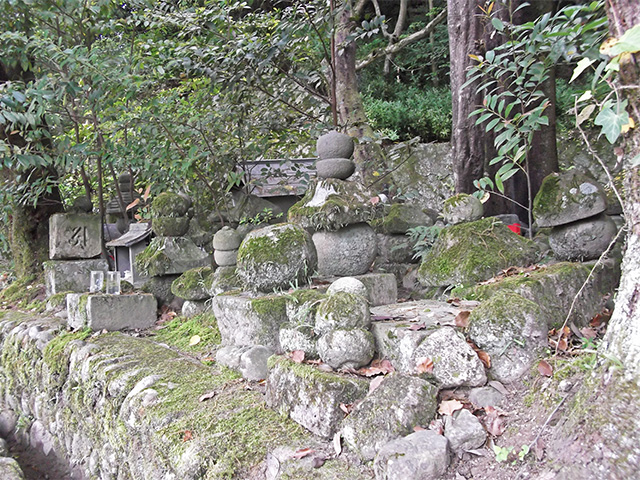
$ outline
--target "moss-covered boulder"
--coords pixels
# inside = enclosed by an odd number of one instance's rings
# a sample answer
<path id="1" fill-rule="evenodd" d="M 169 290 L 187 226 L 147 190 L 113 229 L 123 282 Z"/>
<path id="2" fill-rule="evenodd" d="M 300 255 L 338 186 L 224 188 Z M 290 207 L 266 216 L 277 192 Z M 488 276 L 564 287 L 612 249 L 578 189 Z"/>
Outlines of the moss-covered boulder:
<path id="1" fill-rule="evenodd" d="M 247 235 L 240 246 L 237 259 L 237 274 L 247 288 L 256 291 L 268 292 L 278 289 L 289 288 L 293 285 L 306 284 L 317 267 L 317 254 L 310 235 L 298 225 L 284 223 L 267 227 L 252 232 Z"/>
<path id="2" fill-rule="evenodd" d="M 175 295 L 186 300 L 195 301 L 208 299 L 211 295 L 209 293 L 213 279 L 213 269 L 210 267 L 199 267 L 185 272 L 174 281 L 171 286 L 171 292 Z"/>
<path id="3" fill-rule="evenodd" d="M 549 244 L 554 253 L 555 257 L 561 260 L 588 260 L 597 259 L 609 246 L 615 237 L 618 229 L 614 221 L 604 213 L 596 216 L 553 228 L 549 237 Z"/>
<path id="4" fill-rule="evenodd" d="M 481 219 L 485 209 L 479 199 L 471 195 L 461 193 L 447 199 L 443 204 L 442 215 L 446 223 L 453 225 L 466 222 L 471 222 Z"/>
<path id="5" fill-rule="evenodd" d="M 163 192 L 156 197 L 152 202 L 151 209 L 153 217 L 182 217 L 186 215 L 191 203 L 189 199 L 184 196 L 171 192 Z"/>
<path id="6" fill-rule="evenodd" d="M 606 193 L 601 185 L 577 170 L 573 169 L 562 173 L 552 173 L 544 179 L 533 204 L 533 214 L 538 227 L 549 227 L 562 225 L 593 216 L 605 211 L 607 207 Z"/>
<path id="7" fill-rule="evenodd" d="M 538 248 L 535 243 L 514 233 L 501 222 L 491 217 L 473 222 L 460 224 L 443 229 L 438 238 L 418 269 L 418 280 L 424 287 L 437 287 L 462 284 L 467 285 L 487 280 L 510 266 L 526 266 L 536 261 L 538 256 Z"/>
<path id="8" fill-rule="evenodd" d="M 512 382 L 517 380 L 529 370 L 540 354 L 548 345 L 548 329 L 544 312 L 538 304 L 526 299 L 515 293 L 505 291 L 496 295 L 473 310 L 469 318 L 469 337 L 475 344 L 490 355 L 491 361 L 490 375 L 495 379 L 504 382 Z"/>
<path id="9" fill-rule="evenodd" d="M 152 219 L 152 228 L 154 233 L 158 236 L 171 236 L 176 237 L 185 235 L 189 229 L 190 219 L 186 217 L 157 216 Z"/>
<path id="10" fill-rule="evenodd" d="M 410 434 L 416 426 L 428 425 L 435 415 L 437 404 L 436 398 L 438 389 L 427 381 L 420 378 L 395 373 L 386 377 L 379 386 L 354 408 L 351 414 L 343 421 L 342 434 L 345 441 L 363 460 L 372 460 L 380 448 L 389 441 Z"/>
<path id="11" fill-rule="evenodd" d="M 211 297 L 222 293 L 240 289 L 242 288 L 242 283 L 236 273 L 236 266 L 220 266 L 213 271 L 209 293 Z"/>
<path id="12" fill-rule="evenodd" d="M 378 232 L 390 234 L 405 234 L 409 229 L 421 226 L 429 227 L 433 225 L 434 221 L 432 217 L 417 206 L 408 204 L 392 204 L 383 218 L 375 220 L 372 225 Z"/>
<path id="13" fill-rule="evenodd" d="M 183 237 L 155 237 L 144 251 L 137 255 L 135 261 L 136 267 L 142 276 L 159 276 L 184 273 L 189 269 L 206 266 L 210 266 L 212 262 L 211 256 L 203 250 L 195 245 L 189 238 Z"/>
<path id="14" fill-rule="evenodd" d="M 344 292 L 337 292 L 330 295 L 319 303 L 316 314 L 315 323 L 315 331 L 321 335 L 335 329 L 341 328 L 345 329 L 358 328 L 369 329 L 371 324 L 371 320 L 368 303 L 365 297 L 357 294 Z"/>
<path id="15" fill-rule="evenodd" d="M 372 193 L 368 191 L 358 182 L 347 182 L 336 179 L 322 179 L 310 184 L 304 197 L 289 209 L 288 216 L 289 221 L 305 228 L 334 231 L 351 224 L 371 221 L 381 214 L 381 208 L 371 203 Z"/>

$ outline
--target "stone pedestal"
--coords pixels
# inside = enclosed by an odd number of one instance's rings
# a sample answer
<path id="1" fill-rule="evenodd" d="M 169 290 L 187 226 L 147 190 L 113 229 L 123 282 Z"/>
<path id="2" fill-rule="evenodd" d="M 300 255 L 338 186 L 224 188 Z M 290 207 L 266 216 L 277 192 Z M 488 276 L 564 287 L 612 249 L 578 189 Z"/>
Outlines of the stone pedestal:
<path id="1" fill-rule="evenodd" d="M 77 329 L 88 327 L 95 331 L 103 330 L 114 331 L 128 329 L 143 329 L 148 328 L 155 324 L 156 318 L 156 298 L 151 294 L 137 294 L 117 295 L 95 294 L 82 294 L 74 293 L 67 296 L 68 323 L 70 327 Z"/>
<path id="2" fill-rule="evenodd" d="M 108 271 L 108 265 L 106 260 L 100 259 L 91 259 L 87 260 L 60 261 L 54 260 L 44 262 L 44 266 L 46 290 L 47 296 L 64 292 L 86 292 L 89 290 L 90 276 L 90 271 Z"/>

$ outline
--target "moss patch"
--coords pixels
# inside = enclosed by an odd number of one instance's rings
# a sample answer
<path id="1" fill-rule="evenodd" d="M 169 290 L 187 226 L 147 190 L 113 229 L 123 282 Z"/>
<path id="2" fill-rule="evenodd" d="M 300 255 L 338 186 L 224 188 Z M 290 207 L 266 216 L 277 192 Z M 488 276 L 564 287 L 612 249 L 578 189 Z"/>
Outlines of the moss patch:
<path id="1" fill-rule="evenodd" d="M 172 192 L 164 192 L 159 195 L 153 200 L 151 208 L 153 216 L 166 217 L 180 217 L 186 215 L 189 205 L 189 201 L 185 198 Z"/>
<path id="2" fill-rule="evenodd" d="M 188 319 L 181 317 L 177 317 L 162 327 L 151 339 L 159 343 L 164 343 L 180 350 L 192 353 L 209 353 L 213 347 L 220 344 L 221 338 L 215 317 L 212 313 L 204 313 Z M 196 344 L 190 345 L 191 339 L 196 335 L 200 337 L 200 341 Z"/>
<path id="3" fill-rule="evenodd" d="M 171 292 L 178 297 L 190 300 L 202 300 L 210 297 L 209 292 L 213 278 L 213 270 L 209 267 L 202 267 L 189 270 L 181 275 L 171 283 Z"/>

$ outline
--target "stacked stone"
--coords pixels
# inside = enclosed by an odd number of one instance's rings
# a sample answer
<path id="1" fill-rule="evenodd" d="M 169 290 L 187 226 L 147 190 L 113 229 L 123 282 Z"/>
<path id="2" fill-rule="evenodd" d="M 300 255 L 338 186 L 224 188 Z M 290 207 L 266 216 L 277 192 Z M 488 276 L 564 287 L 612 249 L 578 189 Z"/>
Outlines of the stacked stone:
<path id="1" fill-rule="evenodd" d="M 214 261 L 218 265 L 213 274 L 209 292 L 211 297 L 222 293 L 226 291 L 236 289 L 240 287 L 239 282 L 236 276 L 236 268 L 238 252 L 239 247 L 242 241 L 242 234 L 227 225 L 215 233 L 212 243 L 214 251 Z"/>
<path id="2" fill-rule="evenodd" d="M 191 269 L 202 267 L 211 267 L 212 259 L 210 255 L 198 246 L 189 238 L 185 236 L 189 227 L 189 218 L 187 214 L 191 205 L 191 200 L 184 196 L 169 192 L 164 192 L 154 199 L 151 208 L 153 217 L 152 224 L 152 229 L 156 236 L 145 250 L 135 258 L 136 266 L 140 273 L 150 277 L 143 289 L 155 294 L 159 303 L 170 303 L 174 298 L 171 288 L 171 283 L 181 274 Z"/>
<path id="3" fill-rule="evenodd" d="M 49 256 L 50 260 L 44 263 L 46 289 L 47 297 L 62 292 L 89 292 L 90 276 L 90 271 L 108 271 L 108 264 L 106 260 L 98 258 L 102 252 L 102 227 L 100 216 L 91 214 L 91 205 L 88 201 L 88 211 L 76 213 L 56 214 L 49 218 Z"/>
<path id="4" fill-rule="evenodd" d="M 549 244 L 556 258 L 563 260 L 589 260 L 598 258 L 607 248 L 617 233 L 616 223 L 605 212 L 607 208 L 607 199 L 605 189 L 596 182 L 577 170 L 571 170 L 564 173 L 553 173 L 545 178 L 535 199 L 533 214 L 538 228 L 550 227 Z"/>
<path id="5" fill-rule="evenodd" d="M 210 310 L 208 301 L 211 296 L 209 292 L 213 276 L 213 269 L 209 266 L 190 269 L 185 272 L 172 282 L 171 287 L 171 292 L 177 297 L 184 299 L 182 307 L 182 316 L 187 317 L 195 316 Z"/>
<path id="6" fill-rule="evenodd" d="M 317 142 L 317 151 L 320 159 L 316 164 L 319 180 L 309 188 L 304 198 L 289 210 L 289 220 L 316 231 L 312 237 L 318 256 L 318 272 L 324 276 L 352 276 L 366 273 L 372 265 L 377 253 L 377 241 L 375 232 L 367 222 L 375 219 L 376 209 L 371 200 L 372 194 L 368 192 L 357 182 L 345 182 L 355 172 L 355 165 L 350 159 L 354 150 L 353 139 L 347 135 L 333 131 L 320 137 Z"/>

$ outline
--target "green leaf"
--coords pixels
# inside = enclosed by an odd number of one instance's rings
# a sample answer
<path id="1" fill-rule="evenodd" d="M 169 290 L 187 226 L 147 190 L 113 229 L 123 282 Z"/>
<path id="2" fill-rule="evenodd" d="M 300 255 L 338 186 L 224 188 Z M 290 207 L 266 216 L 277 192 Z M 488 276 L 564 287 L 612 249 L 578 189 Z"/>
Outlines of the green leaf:
<path id="1" fill-rule="evenodd" d="M 589 118 L 595 110 L 596 106 L 595 104 L 590 104 L 583 108 L 580 113 L 576 116 L 576 121 L 577 125 L 580 125 Z"/>
<path id="2" fill-rule="evenodd" d="M 574 70 L 571 78 L 569 82 L 570 83 L 571 83 L 576 79 L 591 65 L 596 61 L 594 59 L 590 59 L 585 57 L 580 60 L 577 64 Z"/>
<path id="3" fill-rule="evenodd" d="M 594 121 L 594 124 L 602 127 L 601 133 L 604 134 L 608 141 L 613 145 L 620 135 L 622 130 L 622 126 L 629 123 L 629 117 L 627 111 L 620 109 L 620 113 L 616 113 L 612 108 L 603 108 Z"/>
<path id="4" fill-rule="evenodd" d="M 631 168 L 634 168 L 640 165 L 640 153 L 633 158 L 630 161 L 629 159 L 629 164 Z"/>
<path id="5" fill-rule="evenodd" d="M 625 53 L 634 53 L 640 51 L 640 25 L 637 25 L 626 31 L 624 35 L 605 53 L 611 56 L 616 56 Z"/>
<path id="6" fill-rule="evenodd" d="M 491 22 L 494 27 L 497 31 L 502 32 L 504 31 L 504 23 L 499 18 L 495 17 L 494 16 L 491 20 Z"/>
<path id="7" fill-rule="evenodd" d="M 493 129 L 501 120 L 500 118 L 494 118 L 494 119 L 490 121 L 485 130 L 487 132 Z"/>

